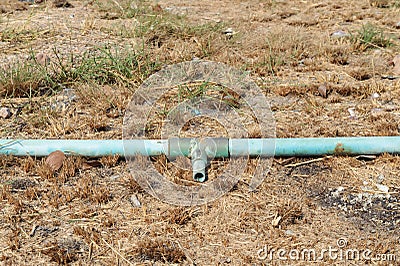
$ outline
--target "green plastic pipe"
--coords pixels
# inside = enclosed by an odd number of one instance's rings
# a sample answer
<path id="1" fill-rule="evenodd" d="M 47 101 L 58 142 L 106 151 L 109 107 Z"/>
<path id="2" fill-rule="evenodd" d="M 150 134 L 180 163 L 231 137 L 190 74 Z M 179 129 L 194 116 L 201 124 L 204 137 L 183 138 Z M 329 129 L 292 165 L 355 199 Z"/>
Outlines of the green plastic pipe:
<path id="1" fill-rule="evenodd" d="M 49 155 L 52 152 L 56 150 L 60 150 L 67 154 L 74 155 L 78 155 L 92 157 L 97 157 L 111 155 L 119 155 L 124 156 L 124 142 L 121 140 L 42 140 L 22 140 L 0 139 L 0 155 L 31 156 L 41 157 Z M 127 150 L 126 156 L 132 156 L 138 154 L 148 156 L 154 156 L 163 154 L 168 147 L 168 140 L 131 140 L 125 143 Z"/>
<path id="2" fill-rule="evenodd" d="M 391 137 L 352 137 L 330 138 L 291 138 L 269 139 L 215 139 L 216 151 L 215 157 L 262 156 L 275 156 L 279 157 L 294 156 L 316 156 L 337 154 L 338 155 L 376 154 L 387 153 L 400 154 L 400 136 L 393 136 Z M 188 144 L 190 139 L 160 140 L 43 140 L 22 140 L 0 139 L 0 155 L 31 156 L 41 157 L 46 156 L 50 153 L 56 150 L 60 150 L 68 154 L 95 157 L 110 155 L 131 156 L 138 154 L 149 156 L 153 156 L 163 154 L 174 156 L 180 155 L 189 156 Z"/>

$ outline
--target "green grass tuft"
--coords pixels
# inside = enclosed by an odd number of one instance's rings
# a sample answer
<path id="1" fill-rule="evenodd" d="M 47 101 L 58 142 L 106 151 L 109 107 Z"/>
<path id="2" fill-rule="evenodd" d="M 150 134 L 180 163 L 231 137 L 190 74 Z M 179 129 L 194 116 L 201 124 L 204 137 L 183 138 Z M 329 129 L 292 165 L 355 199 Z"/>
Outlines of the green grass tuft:
<path id="1" fill-rule="evenodd" d="M 353 34 L 351 39 L 358 49 L 363 50 L 365 50 L 373 48 L 384 48 L 389 47 L 393 45 L 391 38 L 388 37 L 382 30 L 377 27 L 369 23 L 364 25 L 355 33 L 357 34 Z"/>
<path id="2" fill-rule="evenodd" d="M 159 64 L 151 60 L 144 51 L 136 51 L 128 49 L 120 50 L 115 47 L 99 47 L 86 52 L 82 56 L 77 56 L 72 53 L 66 56 L 55 50 L 53 58 L 46 64 L 40 63 L 35 60 L 36 56 L 32 54 L 30 59 L 26 61 L 21 61 L 3 69 L 0 73 L 0 95 L 6 97 L 29 97 L 47 94 L 51 94 L 66 86 L 77 83 L 116 84 L 132 85 L 140 83 L 159 68 Z"/>

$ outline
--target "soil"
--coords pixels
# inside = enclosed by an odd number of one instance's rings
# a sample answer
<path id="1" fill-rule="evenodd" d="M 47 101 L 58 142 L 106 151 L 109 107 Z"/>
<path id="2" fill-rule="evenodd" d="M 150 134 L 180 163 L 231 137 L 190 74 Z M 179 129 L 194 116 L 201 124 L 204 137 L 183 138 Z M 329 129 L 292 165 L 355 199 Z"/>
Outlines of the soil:
<path id="1" fill-rule="evenodd" d="M 327 256 L 317 261 L 317 265 L 398 265 L 400 261 L 400 159 L 398 155 L 382 154 L 375 156 L 331 156 L 316 158 L 274 158 L 270 170 L 262 184 L 254 191 L 248 191 L 251 173 L 245 172 L 238 182 L 228 193 L 208 204 L 188 207 L 172 206 L 151 196 L 136 183 L 125 160 L 116 156 L 97 158 L 67 157 L 56 172 L 46 164 L 46 158 L 0 156 L 0 261 L 5 265 L 179 265 L 310 265 L 310 259 L 279 259 L 275 252 L 273 259 L 263 257 L 267 249 L 293 251 L 329 249 L 371 251 L 372 260 L 365 258 L 346 260 Z M 243 1 L 188 1 L 164 0 L 143 3 L 152 9 L 149 19 L 159 16 L 179 16 L 191 27 L 204 25 L 207 33 L 198 35 L 154 30 L 142 36 L 131 35 L 126 29 L 138 27 L 138 19 L 124 15 L 122 3 L 141 4 L 134 1 L 105 0 L 99 1 L 27 1 L 7 0 L 0 3 L 0 69 L 31 60 L 33 53 L 44 65 L 57 59 L 54 54 L 55 49 L 62 55 L 81 54 L 99 46 L 109 46 L 133 49 L 145 45 L 150 59 L 167 65 L 199 58 L 219 62 L 248 71 L 268 100 L 276 122 L 276 138 L 309 137 L 398 136 L 400 132 L 400 79 L 392 61 L 400 52 L 400 1 L 330 1 L 275 1 L 271 0 Z M 0 118 L 0 138 L 121 139 L 124 113 L 136 89 L 151 73 L 128 84 L 100 84 L 72 83 L 59 91 L 30 97 L 1 97 L 0 106 L 9 108 L 13 115 L 6 119 Z M 173 170 L 168 175 L 184 184 L 190 181 L 190 173 Z M 157 167 L 163 174 L 170 170 L 165 157 L 157 161 Z M 225 162 L 213 161 L 210 175 L 214 178 Z M 371 25 L 380 30 L 373 39 L 366 40 Z M 222 135 L 230 133 L 221 129 Z"/>

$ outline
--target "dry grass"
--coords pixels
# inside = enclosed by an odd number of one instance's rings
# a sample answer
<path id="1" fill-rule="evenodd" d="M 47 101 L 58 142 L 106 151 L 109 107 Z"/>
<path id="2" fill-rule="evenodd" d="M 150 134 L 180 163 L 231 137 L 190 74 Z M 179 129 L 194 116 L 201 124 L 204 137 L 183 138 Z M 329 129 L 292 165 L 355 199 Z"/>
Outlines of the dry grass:
<path id="1" fill-rule="evenodd" d="M 14 0 L 0 2 L 0 105 L 11 109 L 13 117 L 0 120 L 1 138 L 50 138 L 121 139 L 124 113 L 134 91 L 150 75 L 165 65 L 197 58 L 222 62 L 250 72 L 269 100 L 275 117 L 277 137 L 398 136 L 400 131 L 400 79 L 387 79 L 392 75 L 390 62 L 399 51 L 398 0 L 382 4 L 377 1 L 238 1 L 214 1 L 188 2 L 165 0 L 159 2 L 120 0 L 69 1 L 73 7 L 54 7 L 50 1 L 34 6 Z M 124 160 L 113 156 L 94 158 L 68 157 L 58 171 L 51 170 L 41 158 L 0 156 L 0 262 L 6 265 L 98 265 L 169 265 L 173 264 L 200 265 L 263 265 L 269 262 L 258 258 L 257 251 L 264 247 L 294 249 L 335 247 L 339 238 L 347 238 L 349 248 L 370 249 L 373 254 L 396 254 L 399 262 L 400 183 L 399 156 L 384 154 L 375 158 L 333 157 L 308 163 L 309 158 L 276 158 L 264 182 L 255 192 L 248 191 L 254 160 L 250 162 L 239 183 L 227 194 L 211 203 L 195 207 L 177 207 L 161 202 L 147 194 L 132 177 Z M 230 100 L 228 106 L 248 111 L 239 101 L 239 97 L 226 90 L 206 90 L 198 84 L 172 90 L 159 101 L 147 133 L 158 137 L 164 119 L 172 116 L 185 123 L 181 135 L 225 136 L 231 134 L 216 121 L 193 119 L 187 121 L 170 110 L 180 101 L 203 96 Z M 164 157 L 152 160 L 157 168 L 177 184 L 194 185 L 190 171 L 177 167 Z M 229 162 L 213 160 L 209 169 L 209 179 L 213 181 Z M 382 197 L 378 184 L 389 187 L 390 197 Z M 317 264 L 328 265 L 342 263 L 328 258 Z M 340 30 L 350 34 L 338 39 L 331 34 Z M 260 134 L 250 123 L 248 130 L 253 138 Z M 290 261 L 289 265 L 308 265 L 310 261 Z M 189 165 L 187 158 L 179 158 L 175 164 Z M 317 90 L 322 84 L 326 89 L 325 97 Z M 362 264 L 373 263 L 365 260 L 346 263 Z M 223 33 L 228 28 L 232 28 L 233 34 Z M 383 266 L 387 262 L 374 262 Z"/>

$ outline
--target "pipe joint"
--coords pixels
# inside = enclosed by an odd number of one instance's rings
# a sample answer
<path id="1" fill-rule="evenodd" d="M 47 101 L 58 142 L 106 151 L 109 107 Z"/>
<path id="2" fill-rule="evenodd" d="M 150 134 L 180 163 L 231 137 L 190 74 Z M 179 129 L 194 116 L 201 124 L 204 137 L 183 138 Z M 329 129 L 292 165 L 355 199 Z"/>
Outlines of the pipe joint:
<path id="1" fill-rule="evenodd" d="M 201 146 L 202 142 L 196 139 L 191 139 L 190 144 L 190 150 L 189 148 L 190 158 L 192 163 L 193 179 L 198 182 L 204 182 L 206 179 L 206 168 L 208 161 L 208 155 L 211 155 L 211 149 L 206 145 L 202 145 Z"/>
<path id="2" fill-rule="evenodd" d="M 225 138 L 173 138 L 169 139 L 169 144 L 168 155 L 170 159 L 175 158 L 179 156 L 183 156 L 187 157 L 191 159 L 193 174 L 193 179 L 199 182 L 203 182 L 207 179 L 206 173 L 206 169 L 209 161 L 215 158 L 225 157 L 225 158 L 229 157 L 229 139 Z"/>

